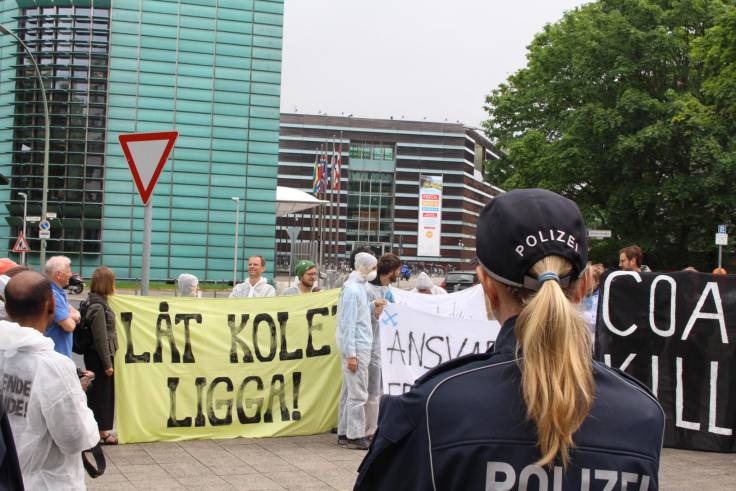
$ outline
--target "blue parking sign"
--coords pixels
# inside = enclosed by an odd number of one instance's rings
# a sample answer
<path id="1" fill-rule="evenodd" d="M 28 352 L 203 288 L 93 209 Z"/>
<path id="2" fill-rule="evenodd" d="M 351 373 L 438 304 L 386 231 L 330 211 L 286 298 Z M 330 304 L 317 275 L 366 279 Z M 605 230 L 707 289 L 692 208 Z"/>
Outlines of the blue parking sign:
<path id="1" fill-rule="evenodd" d="M 727 225 L 719 225 L 718 228 L 718 233 L 722 233 L 723 234 L 727 233 L 726 226 Z"/>

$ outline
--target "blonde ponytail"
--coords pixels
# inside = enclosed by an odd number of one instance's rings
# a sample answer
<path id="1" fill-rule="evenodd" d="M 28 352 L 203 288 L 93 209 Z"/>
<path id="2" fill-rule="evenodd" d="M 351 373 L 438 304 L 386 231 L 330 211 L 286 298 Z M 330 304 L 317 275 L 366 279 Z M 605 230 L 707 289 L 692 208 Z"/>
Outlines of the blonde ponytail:
<path id="1" fill-rule="evenodd" d="M 574 445 L 572 437 L 586 418 L 593 400 L 595 389 L 592 374 L 591 340 L 588 326 L 570 299 L 577 285 L 573 282 L 563 290 L 558 282 L 549 279 L 543 283 L 539 291 L 525 299 L 525 305 L 516 322 L 516 333 L 523 358 L 522 375 L 522 389 L 528 417 L 537 427 L 538 445 L 542 455 L 538 465 L 549 465 L 559 456 L 565 468 L 568 463 L 570 450 Z M 530 270 L 534 277 L 546 272 L 552 272 L 562 277 L 571 270 L 571 264 L 559 256 L 549 256 L 537 262 Z M 521 296 L 526 297 L 529 291 L 523 290 Z"/>

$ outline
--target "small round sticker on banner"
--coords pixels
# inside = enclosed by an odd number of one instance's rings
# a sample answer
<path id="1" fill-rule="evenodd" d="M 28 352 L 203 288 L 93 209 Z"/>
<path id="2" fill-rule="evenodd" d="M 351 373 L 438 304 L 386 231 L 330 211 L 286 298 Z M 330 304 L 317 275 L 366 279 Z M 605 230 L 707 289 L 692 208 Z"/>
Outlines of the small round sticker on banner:
<path id="1" fill-rule="evenodd" d="M 426 234 L 425 234 L 427 238 L 431 238 L 433 235 L 434 234 L 430 231 L 427 231 Z"/>

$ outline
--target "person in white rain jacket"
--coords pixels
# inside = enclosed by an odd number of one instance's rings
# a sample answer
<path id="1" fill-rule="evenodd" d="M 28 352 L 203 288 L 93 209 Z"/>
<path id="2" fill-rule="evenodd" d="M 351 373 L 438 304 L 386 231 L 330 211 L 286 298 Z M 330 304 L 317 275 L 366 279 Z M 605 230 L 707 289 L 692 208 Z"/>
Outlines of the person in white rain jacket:
<path id="1" fill-rule="evenodd" d="M 441 294 L 447 294 L 446 290 L 440 287 L 435 285 L 429 276 L 424 272 L 420 272 L 417 279 L 416 287 L 410 291 L 415 293 L 430 294 L 434 295 Z"/>
<path id="2" fill-rule="evenodd" d="M 261 275 L 265 272 L 266 261 L 262 256 L 253 256 L 248 259 L 248 268 L 249 278 L 245 281 L 235 286 L 229 296 L 229 298 L 241 298 L 264 297 L 270 297 L 275 296 L 275 290 L 273 286 L 268 284 L 267 279 Z"/>
<path id="3" fill-rule="evenodd" d="M 338 413 L 338 443 L 353 449 L 366 450 L 370 444 L 366 430 L 366 405 L 368 398 L 368 378 L 373 336 L 371 316 L 375 315 L 377 304 L 369 300 L 366 283 L 376 278 L 377 259 L 371 254 L 362 251 L 355 256 L 355 268 L 342 288 L 338 305 L 336 341 L 341 355 L 343 381 Z"/>
<path id="4" fill-rule="evenodd" d="M 198 278 L 194 275 L 185 273 L 181 273 L 177 278 L 176 285 L 177 296 L 182 297 L 197 297 L 201 296 L 200 294 Z"/>
<path id="5" fill-rule="evenodd" d="M 0 379 L 2 384 L 3 402 L 11 425 L 26 489 L 85 489 L 84 470 L 80 453 L 95 446 L 100 439 L 93 413 L 89 408 L 72 360 L 54 351 L 53 341 L 42 334 L 54 315 L 54 302 L 49 281 L 37 272 L 24 272 L 11 279 L 5 289 L 6 309 L 12 321 L 0 321 Z"/>

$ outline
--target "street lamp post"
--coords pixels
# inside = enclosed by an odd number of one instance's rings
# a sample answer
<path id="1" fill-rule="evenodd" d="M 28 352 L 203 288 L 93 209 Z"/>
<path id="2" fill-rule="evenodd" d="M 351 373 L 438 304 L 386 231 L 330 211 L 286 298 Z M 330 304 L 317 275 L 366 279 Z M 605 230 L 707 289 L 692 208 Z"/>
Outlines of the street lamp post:
<path id="1" fill-rule="evenodd" d="M 25 240 L 26 240 L 26 230 L 27 208 L 27 194 L 19 191 L 18 195 L 23 198 L 24 202 L 23 211 L 23 218 L 22 233 Z M 21 254 L 21 264 L 26 265 L 26 253 L 24 250 Z"/>
<path id="2" fill-rule="evenodd" d="M 234 247 L 233 270 L 233 289 L 237 283 L 237 266 L 238 246 L 239 232 L 238 234 L 239 216 L 239 207 L 240 197 L 234 197 L 230 198 L 235 202 L 235 216 Z"/>
<path id="3" fill-rule="evenodd" d="M 47 96 L 41 72 L 35 59 L 27 45 L 14 33 L 1 23 L 0 25 L 0 33 L 10 35 L 21 45 L 28 55 L 32 63 L 40 85 L 43 105 L 45 126 L 44 149 L 42 202 L 41 221 L 47 220 L 47 206 L 49 165 L 50 131 L 50 123 Z M 46 238 L 41 238 L 39 262 L 41 269 L 45 264 Z"/>

